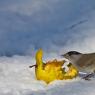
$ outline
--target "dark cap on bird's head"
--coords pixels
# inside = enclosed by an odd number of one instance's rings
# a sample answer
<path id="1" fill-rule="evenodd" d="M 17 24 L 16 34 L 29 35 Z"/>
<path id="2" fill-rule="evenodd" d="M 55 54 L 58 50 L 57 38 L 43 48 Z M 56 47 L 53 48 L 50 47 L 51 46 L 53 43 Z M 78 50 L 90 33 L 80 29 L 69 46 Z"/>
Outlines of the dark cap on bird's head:
<path id="1" fill-rule="evenodd" d="M 75 51 L 70 51 L 66 53 L 70 56 L 73 55 L 78 55 L 82 53 Z"/>
<path id="2" fill-rule="evenodd" d="M 67 59 L 71 57 L 72 56 L 81 55 L 82 53 L 75 51 L 70 51 L 60 56 L 67 58 Z"/>

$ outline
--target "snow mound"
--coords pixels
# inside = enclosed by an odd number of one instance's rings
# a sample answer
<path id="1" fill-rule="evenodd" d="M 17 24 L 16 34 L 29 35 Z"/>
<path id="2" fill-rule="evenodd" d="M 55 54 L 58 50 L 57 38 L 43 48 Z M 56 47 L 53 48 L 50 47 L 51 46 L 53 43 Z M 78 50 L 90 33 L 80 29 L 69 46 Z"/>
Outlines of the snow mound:
<path id="1" fill-rule="evenodd" d="M 45 82 L 36 80 L 35 75 L 35 73 L 34 68 L 30 69 L 29 67 L 30 65 L 35 63 L 35 60 L 32 58 L 28 56 L 14 56 L 12 57 L 0 57 L 0 95 L 94 95 L 95 91 L 94 89 L 95 87 L 95 80 L 93 79 L 90 81 L 80 80 L 82 79 L 78 78 L 71 80 L 63 81 L 65 80 L 61 81 L 55 81 L 49 84 L 50 85 L 45 84 Z"/>

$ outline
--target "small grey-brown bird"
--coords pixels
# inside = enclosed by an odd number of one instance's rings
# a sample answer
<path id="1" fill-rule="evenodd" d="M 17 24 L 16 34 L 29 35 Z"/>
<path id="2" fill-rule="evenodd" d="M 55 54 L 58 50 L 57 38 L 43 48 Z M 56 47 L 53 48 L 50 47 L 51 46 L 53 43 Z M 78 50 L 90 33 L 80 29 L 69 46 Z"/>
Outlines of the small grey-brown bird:
<path id="1" fill-rule="evenodd" d="M 95 53 L 89 53 L 85 54 L 75 51 L 72 51 L 68 52 L 62 55 L 64 58 L 68 59 L 71 63 L 75 65 L 79 71 L 79 72 L 83 72 L 88 74 L 95 73 Z"/>

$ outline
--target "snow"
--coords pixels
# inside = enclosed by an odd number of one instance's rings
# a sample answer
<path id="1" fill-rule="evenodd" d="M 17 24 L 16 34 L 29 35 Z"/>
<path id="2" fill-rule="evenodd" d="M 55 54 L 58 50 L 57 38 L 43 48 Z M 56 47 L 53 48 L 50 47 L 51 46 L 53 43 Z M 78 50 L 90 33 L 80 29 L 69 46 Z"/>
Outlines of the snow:
<path id="1" fill-rule="evenodd" d="M 62 54 L 68 51 L 74 50 L 84 53 L 90 52 L 95 52 L 95 0 L 13 0 L 0 0 L 0 95 L 95 95 L 95 89 L 94 91 L 95 85 L 95 81 L 94 77 L 91 81 L 86 81 L 79 78 L 76 78 L 72 80 L 55 81 L 47 85 L 45 82 L 36 80 L 35 76 L 35 72 L 34 68 L 30 69 L 29 66 L 33 64 L 35 64 L 35 59 L 32 57 L 39 48 L 43 48 L 43 51 L 44 49 L 46 55 L 50 56 L 43 59 L 46 60 L 54 58 L 56 58 L 52 56 L 58 55 L 57 56 Z M 5 57 L 7 56 L 14 56 L 12 57 Z M 48 54 L 53 53 L 50 55 Z M 19 55 L 24 55 L 22 56 Z"/>
<path id="2" fill-rule="evenodd" d="M 49 53 L 53 52 L 58 54 L 59 53 L 61 54 L 68 51 L 72 50 L 86 53 L 89 52 L 94 52 L 95 50 L 95 43 L 94 45 L 95 39 L 95 0 L 47 0 L 0 0 L 0 56 L 11 56 L 16 54 L 19 55 L 33 55 L 38 48 L 43 48 L 45 52 Z"/>
<path id="3" fill-rule="evenodd" d="M 48 86 L 45 82 L 36 80 L 35 76 L 35 72 L 34 68 L 30 69 L 29 67 L 31 64 L 35 64 L 35 59 L 29 56 L 15 56 L 11 57 L 0 57 L 0 95 L 95 95 L 95 89 L 94 91 L 95 85 L 95 79 L 93 79 L 90 81 L 86 81 L 79 78 L 77 78 L 70 80 L 65 80 L 59 81 L 61 80 L 56 81 L 58 80 L 51 82 Z"/>

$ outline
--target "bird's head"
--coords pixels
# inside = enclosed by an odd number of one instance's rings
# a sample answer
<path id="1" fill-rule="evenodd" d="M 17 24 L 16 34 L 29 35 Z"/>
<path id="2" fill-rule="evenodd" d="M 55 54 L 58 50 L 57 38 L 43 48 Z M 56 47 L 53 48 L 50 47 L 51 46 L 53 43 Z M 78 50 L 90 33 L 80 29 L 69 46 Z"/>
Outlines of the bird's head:
<path id="1" fill-rule="evenodd" d="M 82 54 L 82 53 L 75 51 L 70 51 L 62 55 L 61 56 L 67 59 L 72 62 L 77 61 L 80 57 Z"/>

